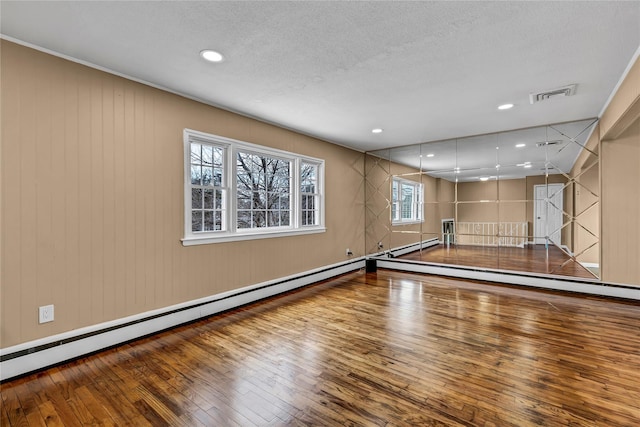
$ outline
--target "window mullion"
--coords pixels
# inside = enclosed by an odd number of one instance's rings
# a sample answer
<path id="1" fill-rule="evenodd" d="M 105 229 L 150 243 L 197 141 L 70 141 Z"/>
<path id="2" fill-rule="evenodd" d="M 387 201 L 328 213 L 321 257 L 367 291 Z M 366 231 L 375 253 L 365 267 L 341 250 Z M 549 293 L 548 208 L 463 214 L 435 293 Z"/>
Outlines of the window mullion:
<path id="1" fill-rule="evenodd" d="M 299 229 L 302 223 L 301 194 L 301 184 L 300 180 L 301 168 L 301 159 L 297 158 L 292 161 L 293 168 L 291 182 L 291 200 L 290 204 L 292 225 L 295 229 Z"/>
<path id="2" fill-rule="evenodd" d="M 226 215 L 228 221 L 227 230 L 230 233 L 235 233 L 237 229 L 237 165 L 236 167 L 237 150 L 235 146 L 230 146 L 227 151 L 228 151 L 225 160 L 225 167 L 228 172 L 226 177 L 228 190 L 226 196 L 226 200 L 228 204 L 228 209 Z"/>

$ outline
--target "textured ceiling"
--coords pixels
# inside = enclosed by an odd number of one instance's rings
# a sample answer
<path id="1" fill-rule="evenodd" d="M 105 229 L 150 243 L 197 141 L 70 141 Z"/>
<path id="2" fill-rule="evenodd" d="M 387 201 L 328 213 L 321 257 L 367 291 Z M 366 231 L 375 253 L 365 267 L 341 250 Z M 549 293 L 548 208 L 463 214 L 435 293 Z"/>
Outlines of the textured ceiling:
<path id="1" fill-rule="evenodd" d="M 2 37 L 42 48 L 239 113 L 364 151 L 388 147 L 597 117 L 640 44 L 640 2 L 192 2 L 0 2 Z M 529 93 L 574 83 L 578 85 L 576 95 L 529 105 Z M 221 51 L 227 59 L 219 64 L 205 63 L 197 54 L 206 47 Z M 517 106 L 509 111 L 497 111 L 497 105 L 510 101 Z M 384 128 L 383 134 L 371 134 L 373 127 Z"/>

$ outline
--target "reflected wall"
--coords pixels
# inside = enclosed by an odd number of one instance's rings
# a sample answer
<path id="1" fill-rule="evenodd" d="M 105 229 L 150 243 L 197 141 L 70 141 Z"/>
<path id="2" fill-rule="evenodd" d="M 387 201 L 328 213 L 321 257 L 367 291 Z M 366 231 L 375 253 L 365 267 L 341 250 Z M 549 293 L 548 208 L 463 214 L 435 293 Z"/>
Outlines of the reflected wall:
<path id="1" fill-rule="evenodd" d="M 597 120 L 585 120 L 575 122 L 385 149 L 366 153 L 366 248 L 369 255 L 400 257 L 417 261 L 590 278 L 598 278 L 600 265 L 599 224 L 600 207 L 599 146 L 597 137 L 589 138 Z"/>

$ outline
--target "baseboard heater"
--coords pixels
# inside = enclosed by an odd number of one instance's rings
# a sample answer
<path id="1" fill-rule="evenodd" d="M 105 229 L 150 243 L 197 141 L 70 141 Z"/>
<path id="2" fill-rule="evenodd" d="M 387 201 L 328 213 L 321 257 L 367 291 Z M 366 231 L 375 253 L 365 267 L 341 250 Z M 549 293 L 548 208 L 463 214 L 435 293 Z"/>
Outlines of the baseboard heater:
<path id="1" fill-rule="evenodd" d="M 408 260 L 390 259 L 380 257 L 376 259 L 377 268 L 382 268 L 401 271 L 444 276 L 483 281 L 564 291 L 636 300 L 640 300 L 640 287 L 624 284 L 610 283 L 593 280 L 559 276 L 552 275 L 530 274 L 523 272 L 518 272 L 441 264 L 418 262 Z"/>
<path id="2" fill-rule="evenodd" d="M 416 251 L 421 249 L 425 249 L 432 246 L 435 246 L 441 243 L 436 237 L 431 239 L 425 240 L 403 246 L 393 248 L 386 251 L 381 251 L 377 253 L 369 255 L 369 257 L 387 256 L 392 258 Z"/>
<path id="3" fill-rule="evenodd" d="M 4 381 L 36 371 L 104 349 L 203 318 L 250 303 L 324 280 L 365 267 L 365 258 L 361 257 L 347 262 L 340 263 L 282 278 L 163 308 L 75 330 L 6 348 L 0 350 L 0 381 Z"/>

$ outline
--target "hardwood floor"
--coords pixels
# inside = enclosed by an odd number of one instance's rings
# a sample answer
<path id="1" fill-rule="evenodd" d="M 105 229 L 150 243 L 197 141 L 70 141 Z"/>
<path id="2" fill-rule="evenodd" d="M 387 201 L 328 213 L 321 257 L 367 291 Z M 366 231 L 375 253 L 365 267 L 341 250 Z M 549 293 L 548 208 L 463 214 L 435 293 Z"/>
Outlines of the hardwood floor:
<path id="1" fill-rule="evenodd" d="M 114 348 L 35 374 L 1 384 L 1 426 L 80 425 L 133 425 L 278 426 L 282 425 L 355 426 L 637 426 L 640 422 L 640 306 L 634 302 L 534 290 L 378 269 L 377 273 L 356 272 Z"/>
<path id="2" fill-rule="evenodd" d="M 404 255 L 398 258 L 421 261 L 448 264 L 461 265 L 495 269 L 522 271 L 536 273 L 560 275 L 594 279 L 594 275 L 581 265 L 573 260 L 561 250 L 551 245 L 548 250 L 542 245 L 528 245 L 524 248 L 512 247 L 501 247 L 458 245 L 445 246 L 441 244 Z"/>

